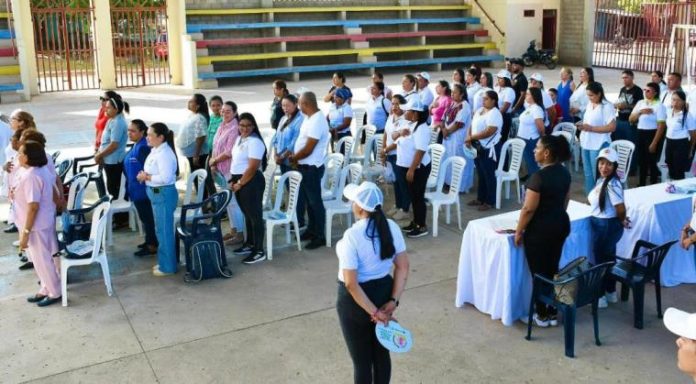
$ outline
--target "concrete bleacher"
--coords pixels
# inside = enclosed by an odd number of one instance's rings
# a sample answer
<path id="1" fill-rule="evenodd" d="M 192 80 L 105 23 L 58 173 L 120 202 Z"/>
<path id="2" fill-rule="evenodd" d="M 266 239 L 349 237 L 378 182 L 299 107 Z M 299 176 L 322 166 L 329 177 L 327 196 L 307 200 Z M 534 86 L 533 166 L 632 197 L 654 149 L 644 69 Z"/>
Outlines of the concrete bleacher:
<path id="1" fill-rule="evenodd" d="M 16 92 L 23 89 L 20 76 L 20 69 L 17 57 L 17 52 L 14 40 L 14 33 L 11 28 L 9 21 L 10 14 L 6 12 L 0 12 L 0 102 L 15 102 L 21 100 L 21 96 Z"/>
<path id="2" fill-rule="evenodd" d="M 228 79 L 263 76 L 289 77 L 299 79 L 300 74 L 339 71 L 369 71 L 376 68 L 423 67 L 438 71 L 444 65 L 457 65 L 472 63 L 486 64 L 502 61 L 496 46 L 482 27 L 479 19 L 468 15 L 469 5 L 433 5 L 389 6 L 372 6 L 260 8 L 187 9 L 187 31 L 195 42 L 198 87 L 213 88 Z"/>

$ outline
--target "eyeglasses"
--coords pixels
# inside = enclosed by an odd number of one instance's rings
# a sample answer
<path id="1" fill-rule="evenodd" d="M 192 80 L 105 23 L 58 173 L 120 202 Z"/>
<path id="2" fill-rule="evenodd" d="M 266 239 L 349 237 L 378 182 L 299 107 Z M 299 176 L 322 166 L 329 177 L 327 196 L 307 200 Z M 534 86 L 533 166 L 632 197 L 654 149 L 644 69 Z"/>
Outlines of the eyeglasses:
<path id="1" fill-rule="evenodd" d="M 108 101 L 108 98 L 103 97 L 99 97 L 99 99 L 101 102 Z"/>

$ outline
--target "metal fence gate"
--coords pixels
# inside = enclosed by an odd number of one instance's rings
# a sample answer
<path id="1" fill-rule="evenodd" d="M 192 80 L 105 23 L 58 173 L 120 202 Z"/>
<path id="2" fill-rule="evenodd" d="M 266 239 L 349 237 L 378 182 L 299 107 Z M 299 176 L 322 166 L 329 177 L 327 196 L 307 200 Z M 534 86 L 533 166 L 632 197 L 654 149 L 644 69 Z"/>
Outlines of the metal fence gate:
<path id="1" fill-rule="evenodd" d="M 99 87 L 99 79 L 98 66 L 96 61 L 94 35 L 92 25 L 94 20 L 93 9 L 89 0 L 31 0 L 31 9 L 35 43 L 40 92 L 48 92 L 87 89 L 95 89 Z"/>
<path id="2" fill-rule="evenodd" d="M 593 65 L 597 66 L 624 69 L 630 69 L 649 72 L 654 70 L 669 71 L 668 64 L 670 52 L 670 40 L 673 24 L 693 24 L 696 20 L 696 2 L 658 2 L 643 0 L 596 0 L 596 11 L 593 56 Z M 683 39 L 688 38 L 683 34 L 678 36 L 682 43 L 677 46 L 683 46 Z M 696 35 L 687 37 L 696 45 Z M 686 54 L 682 51 L 672 52 L 682 56 Z"/>
<path id="3" fill-rule="evenodd" d="M 170 81 L 166 8 L 166 0 L 111 0 L 111 15 L 114 57 L 116 72 L 116 83 L 118 87 L 130 87 L 159 84 L 168 84 Z"/>

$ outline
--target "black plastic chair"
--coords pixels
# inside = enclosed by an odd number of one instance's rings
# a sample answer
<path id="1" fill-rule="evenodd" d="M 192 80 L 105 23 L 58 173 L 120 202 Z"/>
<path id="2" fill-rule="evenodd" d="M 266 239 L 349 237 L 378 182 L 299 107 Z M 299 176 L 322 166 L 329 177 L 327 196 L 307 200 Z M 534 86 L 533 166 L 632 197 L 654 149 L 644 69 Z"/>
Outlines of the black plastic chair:
<path id="1" fill-rule="evenodd" d="M 185 255 L 187 262 L 187 270 L 190 263 L 190 250 L 193 244 L 203 241 L 213 241 L 218 242 L 222 251 L 221 256 L 225 267 L 226 261 L 221 224 L 221 220 L 231 199 L 231 192 L 227 189 L 214 194 L 200 203 L 182 205 L 180 220 L 177 224 L 176 233 L 176 255 L 177 263 L 180 263 L 180 241 L 184 241 Z"/>
<path id="2" fill-rule="evenodd" d="M 53 163 L 55 164 L 57 160 L 61 153 L 60 151 L 56 151 L 51 155 Z"/>
<path id="3" fill-rule="evenodd" d="M 617 256 L 618 261 L 610 273 L 621 283 L 621 301 L 628 301 L 629 290 L 633 290 L 634 313 L 634 328 L 643 329 L 643 321 L 645 285 L 646 283 L 654 280 L 657 309 L 658 318 L 662 318 L 661 299 L 661 291 L 660 272 L 661 266 L 671 246 L 677 242 L 676 240 L 668 242 L 659 246 L 643 240 L 639 240 L 635 245 L 630 259 L 622 258 Z M 639 255 L 641 248 L 646 248 L 647 251 Z"/>
<path id="4" fill-rule="evenodd" d="M 63 181 L 64 184 L 67 173 L 72 169 L 73 161 L 72 159 L 64 159 L 59 163 L 55 165 L 56 172 L 61 181 L 62 183 Z"/>
<path id="5" fill-rule="evenodd" d="M 93 161 L 94 155 L 82 157 L 75 157 L 73 160 L 72 170 L 74 175 L 84 172 L 88 174 L 90 183 L 95 183 L 98 195 L 100 198 L 107 195 L 106 186 L 101 167 Z"/>
<path id="6" fill-rule="evenodd" d="M 604 293 L 604 286 L 607 275 L 614 262 L 607 262 L 593 267 L 576 276 L 559 281 L 554 281 L 537 274 L 534 277 L 534 282 L 532 296 L 530 303 L 527 334 L 526 339 L 530 341 L 533 321 L 532 316 L 534 312 L 535 300 L 537 299 L 547 304 L 556 307 L 563 317 L 565 346 L 565 356 L 574 358 L 575 324 L 577 308 L 590 304 L 592 309 L 594 332 L 596 345 L 601 345 L 598 326 L 598 300 Z M 555 287 L 567 285 L 572 282 L 577 283 L 573 305 L 562 303 L 556 299 Z"/>

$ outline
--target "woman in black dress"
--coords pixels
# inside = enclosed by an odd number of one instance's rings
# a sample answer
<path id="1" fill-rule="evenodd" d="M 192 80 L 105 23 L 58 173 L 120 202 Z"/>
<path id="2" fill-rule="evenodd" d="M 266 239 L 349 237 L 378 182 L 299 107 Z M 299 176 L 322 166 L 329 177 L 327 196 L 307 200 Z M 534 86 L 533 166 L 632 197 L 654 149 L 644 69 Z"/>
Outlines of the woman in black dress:
<path id="1" fill-rule="evenodd" d="M 566 211 L 569 198 L 569 192 L 571 180 L 570 173 L 561 163 L 569 159 L 570 155 L 569 145 L 563 137 L 547 135 L 540 138 L 534 151 L 535 160 L 542 168 L 531 176 L 526 186 L 526 194 L 524 204 L 521 210 L 515 235 L 515 246 L 523 244 L 531 275 L 539 274 L 547 278 L 552 279 L 558 268 L 564 242 L 570 231 L 570 220 Z M 537 326 L 544 327 L 551 325 L 557 325 L 556 309 L 537 300 L 534 320 Z"/>

